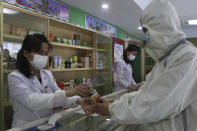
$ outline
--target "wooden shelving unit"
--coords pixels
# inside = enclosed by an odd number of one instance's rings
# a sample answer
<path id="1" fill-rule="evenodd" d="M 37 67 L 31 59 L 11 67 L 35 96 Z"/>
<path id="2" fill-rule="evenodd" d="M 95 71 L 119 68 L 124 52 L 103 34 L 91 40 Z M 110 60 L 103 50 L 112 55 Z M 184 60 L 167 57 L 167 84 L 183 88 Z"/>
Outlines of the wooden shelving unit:
<path id="1" fill-rule="evenodd" d="M 102 49 L 96 49 L 96 51 L 104 52 L 108 52 L 108 50 Z"/>
<path id="2" fill-rule="evenodd" d="M 49 56 L 60 56 L 68 61 L 68 58 L 73 56 L 86 57 L 91 57 L 92 66 L 90 63 L 89 68 L 69 68 L 63 69 L 53 68 L 49 69 L 52 73 L 54 77 L 57 81 L 59 80 L 67 82 L 67 81 L 84 78 L 100 79 L 100 74 L 104 73 L 102 76 L 106 82 L 98 84 L 96 83 L 95 88 L 104 95 L 109 93 L 110 81 L 108 81 L 110 76 L 110 37 L 96 32 L 92 30 L 77 26 L 73 24 L 55 19 L 50 17 L 44 16 L 37 13 L 6 4 L 2 4 L 2 8 L 8 8 L 17 11 L 18 13 L 14 15 L 6 15 L 8 14 L 1 15 L 1 18 L 3 26 L 1 33 L 2 40 L 1 42 L 3 47 L 4 42 L 13 42 L 11 43 L 17 42 L 22 44 L 23 38 L 18 35 L 6 32 L 7 30 L 5 24 L 10 25 L 14 25 L 24 27 L 29 30 L 43 33 L 50 39 L 50 34 L 57 37 L 63 38 L 69 40 L 73 40 L 75 34 L 80 35 L 80 42 L 86 42 L 88 46 L 79 46 L 66 44 L 55 42 L 52 40 L 49 40 L 53 47 L 52 51 L 49 54 Z M 7 93 L 8 88 L 3 85 L 8 85 L 7 79 L 7 75 L 16 69 L 5 69 L 1 68 L 1 75 L 3 79 L 1 82 L 2 92 L 2 96 Z M 10 114 L 4 114 L 4 107 L 11 106 L 9 101 L 6 101 L 3 97 L 2 101 L 3 106 L 2 111 L 3 118 L 5 118 Z M 9 50 L 11 55 L 12 54 L 16 53 L 15 45 L 14 44 Z M 104 68 L 97 68 L 97 63 L 103 61 Z M 5 124 L 4 125 L 5 129 L 8 129 L 7 125 L 7 121 L 3 120 Z M 1 55 L 1 59 L 3 63 L 3 55 Z"/>
<path id="3" fill-rule="evenodd" d="M 54 46 L 68 48 L 80 49 L 85 50 L 93 50 L 93 48 L 80 46 L 71 45 L 60 43 L 55 42 L 51 42 L 52 45 Z"/>
<path id="4" fill-rule="evenodd" d="M 64 72 L 77 71 L 90 71 L 94 69 L 92 68 L 76 68 L 64 69 L 60 69 L 56 68 L 54 69 L 48 69 L 52 72 Z"/>
<path id="5" fill-rule="evenodd" d="M 5 34 L 3 35 L 4 39 L 9 39 L 12 40 L 10 39 L 14 40 L 23 41 L 25 39 L 22 37 L 14 35 Z"/>
<path id="6" fill-rule="evenodd" d="M 95 87 L 105 86 L 105 83 L 100 83 L 102 84 L 96 84 Z"/>

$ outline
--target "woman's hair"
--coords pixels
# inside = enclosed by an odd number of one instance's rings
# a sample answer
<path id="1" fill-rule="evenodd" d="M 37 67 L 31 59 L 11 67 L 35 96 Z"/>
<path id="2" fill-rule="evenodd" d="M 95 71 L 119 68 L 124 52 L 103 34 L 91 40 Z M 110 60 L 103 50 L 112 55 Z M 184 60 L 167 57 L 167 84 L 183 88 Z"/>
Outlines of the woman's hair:
<path id="1" fill-rule="evenodd" d="M 132 65 L 132 61 L 129 60 L 127 55 L 127 51 L 128 52 L 136 51 L 139 52 L 139 47 L 133 44 L 129 44 L 127 48 L 124 50 L 123 55 L 123 61 L 124 59 L 125 63 L 130 64 Z"/>
<path id="2" fill-rule="evenodd" d="M 42 43 L 44 43 L 48 44 L 48 48 L 51 49 L 52 47 L 50 43 L 48 41 L 46 37 L 42 34 L 35 34 L 31 35 L 27 35 L 24 40 L 22 46 L 22 47 L 18 53 L 17 54 L 16 69 L 17 69 L 28 78 L 30 78 L 32 75 L 30 67 L 30 64 L 26 57 L 25 57 L 23 52 L 26 50 L 29 53 L 33 52 L 37 52 L 41 50 Z"/>

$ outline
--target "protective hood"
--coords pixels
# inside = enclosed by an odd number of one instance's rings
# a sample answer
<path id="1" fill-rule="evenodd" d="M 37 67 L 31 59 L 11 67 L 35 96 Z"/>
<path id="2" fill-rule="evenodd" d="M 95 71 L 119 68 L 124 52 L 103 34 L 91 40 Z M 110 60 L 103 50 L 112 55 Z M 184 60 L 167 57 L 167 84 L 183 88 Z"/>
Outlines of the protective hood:
<path id="1" fill-rule="evenodd" d="M 168 0 L 156 0 L 149 4 L 144 10 L 142 14 L 141 20 L 142 26 L 143 27 L 147 28 L 150 35 L 150 43 L 147 43 L 145 47 L 146 52 L 152 57 L 156 60 L 162 56 L 172 47 L 176 44 L 183 39 L 185 39 L 185 34 L 182 32 L 179 19 L 177 14 L 174 8 Z"/>

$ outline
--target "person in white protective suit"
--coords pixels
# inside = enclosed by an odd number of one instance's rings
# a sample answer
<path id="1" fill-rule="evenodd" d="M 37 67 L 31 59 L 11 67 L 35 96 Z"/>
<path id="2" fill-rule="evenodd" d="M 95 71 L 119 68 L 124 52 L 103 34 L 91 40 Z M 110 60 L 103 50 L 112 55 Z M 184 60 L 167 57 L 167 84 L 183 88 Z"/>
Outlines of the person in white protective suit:
<path id="1" fill-rule="evenodd" d="M 186 41 L 186 37 L 181 28 L 177 13 L 171 3 L 167 1 L 156 0 L 146 7 L 142 14 L 141 22 L 147 37 L 147 42 L 145 46 L 146 51 L 156 62 L 155 66 L 146 79 L 146 82 L 142 85 L 138 91 L 123 95 L 120 99 L 110 103 L 105 102 L 100 104 L 96 104 L 95 107 L 88 103 L 84 109 L 86 113 L 91 113 L 95 112 L 99 114 L 110 116 L 121 124 L 130 126 L 133 125 L 140 125 L 138 129 L 145 131 L 197 131 L 197 123 L 196 125 L 197 117 L 197 48 L 190 43 Z M 91 105 L 94 109 L 90 108 Z"/>
<path id="2" fill-rule="evenodd" d="M 27 123 L 41 118 L 50 115 L 53 107 L 62 106 L 70 106 L 72 107 L 80 103 L 79 96 L 84 97 L 88 97 L 89 87 L 85 85 L 80 85 L 79 87 L 66 91 L 60 90 L 55 82 L 53 77 L 50 71 L 43 69 L 46 65 L 48 60 L 48 55 L 50 44 L 44 35 L 35 34 L 33 35 L 27 35 L 23 42 L 22 49 L 18 52 L 16 66 L 17 70 L 13 72 L 8 75 L 8 79 L 10 98 L 14 112 L 13 122 L 12 123 L 12 127 L 16 127 L 21 126 Z"/>

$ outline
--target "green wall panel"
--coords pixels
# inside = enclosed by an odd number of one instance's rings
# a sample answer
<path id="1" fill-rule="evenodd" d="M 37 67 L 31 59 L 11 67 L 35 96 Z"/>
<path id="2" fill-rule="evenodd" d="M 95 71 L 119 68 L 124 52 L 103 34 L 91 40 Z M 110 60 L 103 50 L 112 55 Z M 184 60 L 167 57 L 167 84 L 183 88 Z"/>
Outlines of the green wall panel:
<path id="1" fill-rule="evenodd" d="M 117 27 L 117 38 L 121 39 L 125 41 L 126 41 L 126 37 L 127 33 L 123 30 L 122 29 Z"/>
<path id="2" fill-rule="evenodd" d="M 142 65 L 141 58 L 141 49 L 139 53 L 138 51 L 138 54 L 136 58 L 133 63 L 133 77 L 137 84 L 138 83 L 142 81 L 141 79 L 142 77 L 141 78 L 142 73 L 141 66 Z"/>
<path id="3" fill-rule="evenodd" d="M 197 38 L 189 38 L 188 41 L 189 41 L 195 45 L 197 46 Z"/>
<path id="4" fill-rule="evenodd" d="M 70 7 L 69 10 L 69 21 L 75 24 L 77 24 L 83 27 L 85 27 L 85 13 L 72 7 Z"/>

